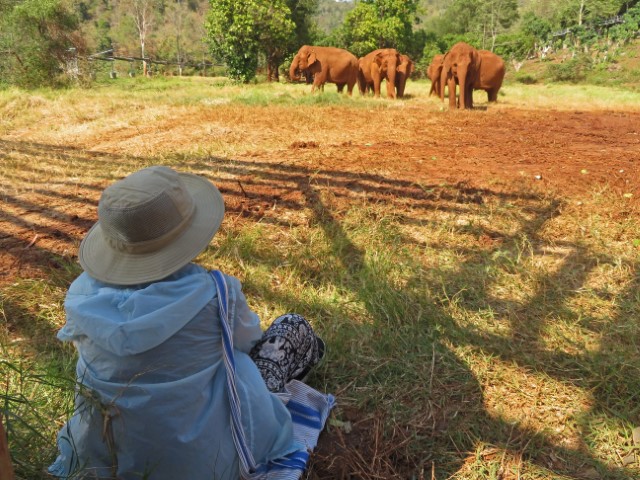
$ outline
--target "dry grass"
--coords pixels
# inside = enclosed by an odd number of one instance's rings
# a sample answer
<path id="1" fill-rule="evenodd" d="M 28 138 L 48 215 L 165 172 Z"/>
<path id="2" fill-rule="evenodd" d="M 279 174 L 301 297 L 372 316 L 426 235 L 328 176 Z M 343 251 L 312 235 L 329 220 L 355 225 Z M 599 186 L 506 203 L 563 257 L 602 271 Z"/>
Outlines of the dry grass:
<path id="1" fill-rule="evenodd" d="M 79 270 L 74 258 L 78 242 L 94 218 L 100 191 L 112 181 L 148 164 L 162 163 L 205 175 L 221 186 L 229 210 L 222 229 L 199 261 L 241 277 L 252 306 L 265 322 L 287 309 L 308 315 L 329 346 L 328 362 L 310 379 L 315 387 L 336 393 L 340 402 L 307 477 L 311 478 L 458 478 L 463 479 L 632 478 L 640 473 L 631 431 L 640 424 L 638 247 L 640 231 L 635 203 L 610 185 L 584 187 L 577 198 L 526 183 L 526 177 L 491 176 L 475 178 L 438 131 L 444 118 L 465 138 L 484 120 L 506 115 L 539 117 L 516 109 L 527 102 L 544 109 L 552 92 L 507 85 L 504 104 L 488 110 L 447 114 L 436 99 L 425 98 L 426 84 L 410 84 L 414 97 L 402 102 L 305 94 L 307 87 L 261 85 L 249 88 L 214 82 L 134 79 L 124 88 L 103 86 L 87 91 L 0 92 L 0 204 L 0 240 L 5 242 L 0 292 L 2 370 L 7 382 L 2 398 L 10 417 L 10 440 L 19 478 L 37 479 L 51 457 L 54 432 L 69 410 L 74 353 L 53 340 L 64 319 L 62 303 L 66 287 Z M 614 103 L 586 105 L 582 90 L 561 90 L 567 99 L 553 101 L 556 109 L 631 110 L 627 94 L 602 89 Z M 392 146 L 416 147 L 414 158 L 397 157 Z M 481 155 L 501 155 L 487 147 Z"/>

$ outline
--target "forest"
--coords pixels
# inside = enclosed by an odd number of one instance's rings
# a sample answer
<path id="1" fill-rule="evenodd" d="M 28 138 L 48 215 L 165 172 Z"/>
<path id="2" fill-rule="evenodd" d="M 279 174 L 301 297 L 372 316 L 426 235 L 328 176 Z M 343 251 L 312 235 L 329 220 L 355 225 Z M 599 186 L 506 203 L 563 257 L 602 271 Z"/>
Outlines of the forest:
<path id="1" fill-rule="evenodd" d="M 180 352 L 151 363 L 126 354 L 137 365 L 126 373 L 114 369 L 126 384 L 106 398 L 87 383 L 77 348 L 57 336 L 69 319 L 66 301 L 70 286 L 84 270 L 78 259 L 82 240 L 97 222 L 103 189 L 141 168 L 162 165 L 210 180 L 224 196 L 224 222 L 195 262 L 207 269 L 224 271 L 242 283 L 245 298 L 263 326 L 287 311 L 305 316 L 326 345 L 326 357 L 309 375 L 307 385 L 337 400 L 302 478 L 309 480 L 542 480 L 640 480 L 640 93 L 640 0 L 0 0 L 0 378 L 0 480 L 52 480 L 49 469 L 63 445 L 72 445 L 68 459 L 78 458 L 83 439 L 59 443 L 56 436 L 86 399 L 96 414 L 97 435 L 107 444 L 103 476 L 87 461 L 65 478 L 176 479 L 162 463 L 202 464 L 171 454 L 174 441 L 189 438 L 182 427 L 149 435 L 150 422 L 134 417 L 126 404 L 133 398 L 151 398 L 146 385 L 157 382 L 163 365 L 189 366 Z M 343 85 L 335 75 L 321 94 L 304 82 L 297 52 L 305 45 L 343 47 L 352 72 Z M 486 72 L 494 56 L 493 84 L 464 82 L 457 63 L 459 98 L 451 64 L 458 41 L 484 51 L 475 73 Z M 377 68 L 360 68 L 379 47 L 397 48 L 396 90 L 390 76 L 367 84 L 348 83 Z M 140 426 L 138 439 L 154 451 L 144 466 L 130 470 L 125 444 Z M 205 398 L 209 388 L 190 394 L 174 379 L 166 391 L 184 393 L 184 410 L 199 416 L 193 398 Z M 423 79 L 427 65 L 441 69 L 450 101 L 443 103 L 445 89 Z M 177 314 L 140 332 L 151 337 L 172 327 Z M 225 461 L 206 441 L 194 454 Z M 196 329 L 182 352 L 192 354 L 202 339 Z M 401 68 L 407 55 L 416 63 L 411 82 Z M 156 416 L 159 425 L 175 420 L 171 412 Z"/>
<path id="2" fill-rule="evenodd" d="M 210 65 L 225 65 L 229 77 L 241 81 L 251 81 L 260 69 L 268 65 L 278 70 L 304 44 L 344 47 L 359 57 L 377 48 L 392 47 L 411 56 L 418 66 L 418 76 L 434 55 L 445 51 L 457 41 L 464 41 L 478 48 L 488 49 L 510 60 L 522 60 L 559 45 L 588 51 L 591 47 L 610 56 L 617 46 L 637 37 L 640 19 L 640 6 L 638 0 L 563 0 L 559 1 L 503 0 L 352 0 L 243 0 L 14 0 L 1 0 L 0 8 L 0 85 L 39 86 L 91 81 L 96 69 L 107 67 L 100 60 L 113 55 L 132 59 L 131 73 L 151 74 L 152 61 L 158 71 L 188 73 Z"/>

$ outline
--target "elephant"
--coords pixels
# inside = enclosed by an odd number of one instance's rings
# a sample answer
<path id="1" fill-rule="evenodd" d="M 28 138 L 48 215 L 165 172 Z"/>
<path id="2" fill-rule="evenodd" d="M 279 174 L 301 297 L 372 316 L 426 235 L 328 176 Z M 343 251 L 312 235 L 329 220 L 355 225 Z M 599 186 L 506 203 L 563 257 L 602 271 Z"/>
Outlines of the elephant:
<path id="1" fill-rule="evenodd" d="M 387 85 L 387 98 L 396 98 L 396 79 L 397 69 L 401 62 L 400 55 L 396 49 L 391 48 L 375 50 L 363 57 L 359 59 L 358 83 L 361 94 L 364 95 L 372 86 L 376 97 L 380 97 L 380 87 L 382 80 L 386 79 Z"/>
<path id="2" fill-rule="evenodd" d="M 443 62 L 443 68 L 441 74 L 441 84 L 440 97 L 444 102 L 444 86 L 448 85 L 449 101 L 450 108 L 456 108 L 456 84 L 460 84 L 459 107 L 469 109 L 473 108 L 473 89 L 478 79 L 481 63 L 481 57 L 477 50 L 464 42 L 460 42 L 455 44 L 445 56 Z"/>
<path id="3" fill-rule="evenodd" d="M 474 85 L 474 90 L 485 90 L 488 95 L 488 102 L 497 102 L 498 91 L 500 90 L 505 74 L 505 63 L 501 57 L 487 50 L 478 50 L 481 60 L 479 75 Z"/>
<path id="4" fill-rule="evenodd" d="M 414 63 L 409 56 L 402 54 L 400 56 L 400 63 L 397 68 L 396 77 L 396 90 L 398 98 L 402 98 L 404 94 L 406 83 L 408 79 L 415 69 Z"/>
<path id="5" fill-rule="evenodd" d="M 324 83 L 336 83 L 339 92 L 343 91 L 345 85 L 347 86 L 348 94 L 352 95 L 353 88 L 357 82 L 358 70 L 358 58 L 346 50 L 333 47 L 314 46 L 304 45 L 299 49 L 290 66 L 290 78 L 294 81 L 300 80 L 301 74 L 307 79 L 313 77 L 312 93 L 317 89 L 324 89 Z"/>
<path id="6" fill-rule="evenodd" d="M 445 55 L 441 54 L 438 54 L 433 57 L 431 64 L 428 67 L 426 72 L 427 76 L 431 81 L 431 90 L 430 88 L 429 97 L 433 94 L 440 96 L 441 86 L 441 80 L 440 78 L 443 66 L 443 62 Z"/>

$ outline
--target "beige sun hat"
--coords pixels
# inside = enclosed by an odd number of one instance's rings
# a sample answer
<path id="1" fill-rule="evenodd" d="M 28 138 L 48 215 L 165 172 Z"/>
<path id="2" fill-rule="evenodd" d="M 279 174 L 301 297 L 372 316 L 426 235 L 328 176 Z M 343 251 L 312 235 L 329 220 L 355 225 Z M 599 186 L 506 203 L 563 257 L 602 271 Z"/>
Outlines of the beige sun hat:
<path id="1" fill-rule="evenodd" d="M 165 166 L 153 166 L 136 172 L 106 188 L 102 194 L 98 207 L 98 221 L 89 231 L 81 243 L 79 250 L 79 260 L 82 267 L 90 276 L 107 283 L 121 285 L 132 285 L 159 280 L 175 272 L 194 258 L 205 249 L 220 226 L 224 215 L 224 200 L 218 189 L 206 179 L 193 174 L 179 173 Z"/>

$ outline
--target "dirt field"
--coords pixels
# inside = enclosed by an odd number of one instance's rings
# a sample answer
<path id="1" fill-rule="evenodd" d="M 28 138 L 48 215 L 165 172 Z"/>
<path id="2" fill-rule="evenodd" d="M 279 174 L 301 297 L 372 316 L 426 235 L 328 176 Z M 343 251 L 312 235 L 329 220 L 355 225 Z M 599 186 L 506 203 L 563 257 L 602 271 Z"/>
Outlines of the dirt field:
<path id="1" fill-rule="evenodd" d="M 231 116 L 232 107 L 225 107 L 224 114 L 202 108 L 176 118 L 164 112 L 153 113 L 154 121 L 122 126 L 107 124 L 100 128 L 82 128 L 78 120 L 53 128 L 55 118 L 14 130 L 0 138 L 0 159 L 24 162 L 20 178 L 3 177 L 0 201 L 0 283 L 10 283 L 17 275 L 23 278 L 39 275 L 42 266 L 53 262 L 49 252 L 64 256 L 74 255 L 79 240 L 95 220 L 99 191 L 111 182 L 110 178 L 88 184 L 55 175 L 73 165 L 90 175 L 90 164 L 118 160 L 123 169 L 113 177 L 122 176 L 164 154 L 186 152 L 185 163 L 206 169 L 206 162 L 231 161 L 228 178 L 216 178 L 227 198 L 229 210 L 259 216 L 277 204 L 302 207 L 304 185 L 313 179 L 345 201 L 364 192 L 396 203 L 399 210 L 410 206 L 411 201 L 429 197 L 430 188 L 444 184 L 461 186 L 465 201 L 482 202 L 482 192 L 539 191 L 579 204 L 582 198 L 606 187 L 622 197 L 628 208 L 636 208 L 640 194 L 640 113 L 619 111 L 530 111 L 499 106 L 471 112 L 448 112 L 407 102 L 401 108 L 364 112 L 360 109 L 319 107 L 320 114 L 293 112 L 294 122 L 290 123 L 291 111 L 284 108 L 262 109 L 254 116 L 239 112 Z M 235 146 L 231 156 L 190 153 L 212 141 Z"/>
<path id="2" fill-rule="evenodd" d="M 446 111 L 436 99 L 375 104 L 296 106 L 287 105 L 255 106 L 205 99 L 204 105 L 175 105 L 117 98 L 108 103 L 30 98 L 5 107 L 4 113 L 29 109 L 28 121 L 16 114 L 0 131 L 0 287 L 18 280 L 48 276 L 75 258 L 79 242 L 95 220 L 100 191 L 112 182 L 141 167 L 171 159 L 171 163 L 211 178 L 224 194 L 228 212 L 225 222 L 268 220 L 288 225 L 305 222 L 304 210 L 315 209 L 317 192 L 330 193 L 333 212 L 313 212 L 329 216 L 347 207 L 352 200 L 362 198 L 391 205 L 408 219 L 422 206 L 464 209 L 465 204 L 481 204 L 495 197 L 533 193 L 578 208 L 604 190 L 616 202 L 621 220 L 640 208 L 640 111 L 604 110 L 525 109 L 505 102 L 468 112 Z M 341 418 L 353 421 L 355 429 L 346 440 L 339 427 L 323 437 L 315 457 L 312 478 L 374 478 L 345 471 L 361 460 L 373 471 L 394 456 L 392 452 L 372 450 L 382 433 L 378 419 L 346 410 Z M 399 430 L 387 444 L 391 449 L 408 441 Z M 394 459 L 394 470 L 403 471 L 402 459 Z M 117 165 L 106 174 L 104 165 Z"/>

